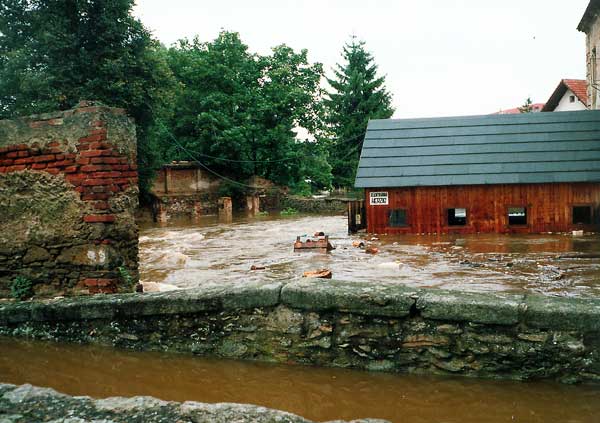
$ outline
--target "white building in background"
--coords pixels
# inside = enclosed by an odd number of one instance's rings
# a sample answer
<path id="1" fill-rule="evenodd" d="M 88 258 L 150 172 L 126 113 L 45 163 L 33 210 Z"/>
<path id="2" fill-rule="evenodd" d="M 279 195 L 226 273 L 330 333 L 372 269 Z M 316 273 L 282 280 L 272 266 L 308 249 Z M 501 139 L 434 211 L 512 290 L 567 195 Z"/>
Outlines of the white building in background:
<path id="1" fill-rule="evenodd" d="M 562 79 L 542 109 L 543 112 L 550 112 L 586 110 L 588 107 L 587 83 L 585 80 L 567 79 Z"/>

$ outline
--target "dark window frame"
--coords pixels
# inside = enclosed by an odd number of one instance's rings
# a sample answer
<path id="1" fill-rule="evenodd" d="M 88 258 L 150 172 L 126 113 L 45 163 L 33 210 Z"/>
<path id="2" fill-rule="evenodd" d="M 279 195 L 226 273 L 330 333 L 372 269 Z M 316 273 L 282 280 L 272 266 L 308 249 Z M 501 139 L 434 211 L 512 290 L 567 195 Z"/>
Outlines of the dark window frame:
<path id="1" fill-rule="evenodd" d="M 409 212 L 408 208 L 389 208 L 388 212 L 387 227 L 392 228 L 405 228 L 410 226 L 408 222 Z M 404 212 L 404 224 L 392 224 L 392 214 L 396 211 L 401 211 L 403 210 Z"/>
<path id="2" fill-rule="evenodd" d="M 505 216 L 507 220 L 507 226 L 512 227 L 527 227 L 529 224 L 529 218 L 531 207 L 527 205 L 510 205 L 506 207 Z M 525 223 L 510 223 L 510 209 L 514 209 L 516 208 L 520 208 L 524 209 L 525 213 Z"/>
<path id="3" fill-rule="evenodd" d="M 571 216 L 571 223 L 572 225 L 581 226 L 590 225 L 594 224 L 594 208 L 593 204 L 585 203 L 582 203 L 578 204 L 572 204 L 570 208 Z M 584 207 L 589 209 L 589 223 L 585 223 L 581 222 L 577 223 L 573 220 L 575 219 L 574 210 L 577 206 L 579 208 L 584 208 Z"/>
<path id="4" fill-rule="evenodd" d="M 455 228 L 465 227 L 469 225 L 469 212 L 467 207 L 447 207 L 445 210 L 446 222 L 446 226 L 450 227 Z M 450 221 L 450 215 L 449 217 L 450 210 L 455 210 L 458 209 L 464 209 L 465 211 L 465 223 L 463 224 L 451 224 Z"/>

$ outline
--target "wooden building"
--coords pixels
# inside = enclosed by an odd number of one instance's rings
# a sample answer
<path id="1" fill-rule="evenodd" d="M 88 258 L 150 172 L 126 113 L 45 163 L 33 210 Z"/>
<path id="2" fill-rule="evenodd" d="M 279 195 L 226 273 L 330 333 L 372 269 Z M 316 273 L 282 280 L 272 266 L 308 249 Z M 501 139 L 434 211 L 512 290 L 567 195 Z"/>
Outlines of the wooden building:
<path id="1" fill-rule="evenodd" d="M 554 113 L 535 113 L 515 115 L 492 115 L 442 118 L 373 120 L 369 123 L 357 172 L 356 187 L 365 189 L 367 230 L 371 233 L 476 233 L 480 232 L 519 233 L 563 232 L 575 230 L 600 231 L 600 110 Z"/>

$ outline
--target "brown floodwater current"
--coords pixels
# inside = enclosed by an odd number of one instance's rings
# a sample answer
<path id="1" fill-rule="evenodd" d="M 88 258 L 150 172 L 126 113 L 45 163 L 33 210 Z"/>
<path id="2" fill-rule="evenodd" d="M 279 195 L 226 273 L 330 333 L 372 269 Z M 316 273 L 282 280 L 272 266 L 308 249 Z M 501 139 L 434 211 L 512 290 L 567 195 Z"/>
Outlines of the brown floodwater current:
<path id="1" fill-rule="evenodd" d="M 481 380 L 453 377 L 403 375 L 261 363 L 217 360 L 179 354 L 117 350 L 105 347 L 61 344 L 0 338 L 0 382 L 19 384 L 30 383 L 39 386 L 46 386 L 71 395 L 86 395 L 95 397 L 148 395 L 167 400 L 184 401 L 249 403 L 292 412 L 316 421 L 370 417 L 387 419 L 393 422 L 429 423 L 532 422 L 547 422 L 591 423 L 600 421 L 600 386 L 573 386 L 547 382 L 525 382 Z"/>
<path id="2" fill-rule="evenodd" d="M 304 271 L 325 268 L 332 270 L 334 279 L 353 281 L 394 281 L 400 284 L 417 287 L 434 287 L 483 292 L 535 292 L 547 295 L 587 297 L 600 295 L 600 235 L 575 236 L 570 234 L 512 235 L 483 234 L 469 235 L 412 235 L 394 236 L 348 235 L 345 216 L 314 216 L 310 216 L 237 218 L 231 223 L 219 223 L 216 217 L 203 218 L 198 222 L 175 222 L 165 226 L 148 223 L 140 225 L 140 268 L 142 281 L 162 283 L 167 287 L 191 288 L 242 280 L 271 279 L 293 280 L 300 277 Z M 329 254 L 309 253 L 294 253 L 292 245 L 297 235 L 311 235 L 319 230 L 328 233 L 336 249 Z M 351 245 L 357 240 L 378 247 L 380 253 L 373 255 Z M 250 271 L 252 265 L 266 266 L 264 271 Z"/>

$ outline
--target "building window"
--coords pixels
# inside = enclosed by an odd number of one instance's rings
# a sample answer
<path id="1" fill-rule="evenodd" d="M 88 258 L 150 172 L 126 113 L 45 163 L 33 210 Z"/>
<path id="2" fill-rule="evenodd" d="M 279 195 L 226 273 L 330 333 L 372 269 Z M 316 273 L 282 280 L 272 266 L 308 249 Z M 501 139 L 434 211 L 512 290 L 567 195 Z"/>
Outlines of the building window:
<path id="1" fill-rule="evenodd" d="M 390 227 L 400 227 L 407 226 L 407 209 L 394 209 L 389 211 L 389 221 L 388 223 Z"/>
<path id="2" fill-rule="evenodd" d="M 575 96 L 573 95 L 572 94 L 569 98 L 570 103 L 574 103 L 575 101 Z"/>
<path id="3" fill-rule="evenodd" d="M 512 226 L 513 225 L 527 225 L 527 207 L 508 207 L 508 224 Z"/>
<path id="4" fill-rule="evenodd" d="M 592 224 L 592 206 L 573 206 L 572 211 L 572 224 Z"/>
<path id="5" fill-rule="evenodd" d="M 449 226 L 465 226 L 467 223 L 467 213 L 466 208 L 451 208 L 447 210 L 447 222 Z"/>

